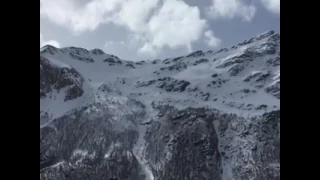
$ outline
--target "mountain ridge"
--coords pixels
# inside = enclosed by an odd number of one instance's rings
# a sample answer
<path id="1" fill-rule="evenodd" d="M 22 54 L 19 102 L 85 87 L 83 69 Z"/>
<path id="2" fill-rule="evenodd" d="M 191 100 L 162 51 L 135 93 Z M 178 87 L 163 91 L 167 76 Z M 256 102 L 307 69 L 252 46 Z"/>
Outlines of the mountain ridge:
<path id="1" fill-rule="evenodd" d="M 264 112 L 278 109 L 280 104 L 280 35 L 271 30 L 266 32 L 228 49 L 224 48 L 215 52 L 210 51 L 206 52 L 200 51 L 196 51 L 188 55 L 160 60 L 141 61 L 135 62 L 122 60 L 116 56 L 107 54 L 98 49 L 90 50 L 72 47 L 59 49 L 52 46 L 45 46 L 40 52 L 40 59 L 45 58 L 54 65 L 71 69 L 81 75 L 84 85 L 90 86 L 86 91 L 96 91 L 107 86 L 117 92 L 134 98 L 147 99 L 162 99 L 163 102 L 167 99 L 188 102 L 186 106 L 208 106 L 212 108 L 223 109 L 234 109 L 230 112 L 249 112 L 244 114 L 253 114 L 261 109 Z M 263 98 L 263 95 L 267 103 L 263 104 L 257 103 L 252 97 Z M 172 98 L 172 94 L 182 96 L 179 98 Z M 103 78 L 103 76 L 110 76 L 118 76 L 114 78 Z M 127 87 L 125 81 L 131 81 Z M 89 72 L 91 71 L 97 72 L 96 74 Z M 231 85 L 236 83 L 238 87 Z M 270 93 L 272 97 L 267 97 Z M 226 94 L 224 91 L 230 91 Z M 260 92 L 262 88 L 264 92 Z M 96 92 L 97 97 L 99 92 Z"/>
<path id="2" fill-rule="evenodd" d="M 47 46 L 40 49 L 40 179 L 71 180 L 91 179 L 96 180 L 108 179 L 127 180 L 182 180 L 189 179 L 208 180 L 214 179 L 219 180 L 250 179 L 261 180 L 280 179 L 280 34 L 268 31 L 229 48 L 224 48 L 217 51 L 196 51 L 184 56 L 168 58 L 163 60 L 127 61 L 98 49 L 89 50 L 74 47 L 58 48 Z"/>

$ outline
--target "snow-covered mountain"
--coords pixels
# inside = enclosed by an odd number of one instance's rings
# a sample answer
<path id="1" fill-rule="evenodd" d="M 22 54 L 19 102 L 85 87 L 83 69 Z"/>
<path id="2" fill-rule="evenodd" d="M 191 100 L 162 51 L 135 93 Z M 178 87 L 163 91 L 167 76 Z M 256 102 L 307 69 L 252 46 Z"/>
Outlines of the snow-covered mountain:
<path id="1" fill-rule="evenodd" d="M 121 59 L 116 56 L 105 53 L 100 49 L 89 50 L 74 47 L 58 48 L 47 46 L 40 49 L 40 179 L 120 179 L 140 180 L 219 179 L 280 179 L 280 161 L 278 153 L 280 147 L 280 35 L 273 31 L 268 31 L 234 46 L 216 51 L 197 51 L 188 55 L 160 60 L 153 60 L 134 62 Z"/>

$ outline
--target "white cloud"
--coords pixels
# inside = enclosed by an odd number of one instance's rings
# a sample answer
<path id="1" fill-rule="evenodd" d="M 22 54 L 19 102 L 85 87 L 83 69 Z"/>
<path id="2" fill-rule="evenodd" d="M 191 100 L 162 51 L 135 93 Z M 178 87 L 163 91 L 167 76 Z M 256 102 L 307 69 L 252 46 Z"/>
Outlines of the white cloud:
<path id="1" fill-rule="evenodd" d="M 92 0 L 79 6 L 78 0 L 40 0 L 40 17 L 48 19 L 55 23 L 68 28 L 75 33 L 80 33 L 94 30 L 102 24 L 112 23 L 126 28 L 137 37 L 143 43 L 139 49 L 139 53 L 144 53 L 156 55 L 156 53 L 167 47 L 172 49 L 176 48 L 185 47 L 191 51 L 191 44 L 200 39 L 207 25 L 206 21 L 200 17 L 200 12 L 198 7 L 193 7 L 180 0 Z"/>
<path id="2" fill-rule="evenodd" d="M 271 12 L 275 14 L 280 15 L 280 0 L 261 0 L 261 3 Z"/>
<path id="3" fill-rule="evenodd" d="M 227 19 L 240 18 L 244 21 L 251 21 L 254 17 L 256 13 L 256 8 L 253 4 L 249 4 L 247 3 L 243 0 L 212 0 L 212 4 L 207 10 L 207 14 L 213 19 Z"/>
<path id="4" fill-rule="evenodd" d="M 203 32 L 206 27 L 206 21 L 200 18 L 200 12 L 198 7 L 192 7 L 188 5 L 183 1 L 171 0 L 165 0 L 162 6 L 155 14 L 148 23 L 148 28 L 146 37 L 148 42 L 147 49 L 145 45 L 143 50 L 154 49 L 161 49 L 164 47 L 175 48 L 183 46 L 187 47 L 190 52 L 191 50 L 191 43 L 199 40 Z"/>
<path id="5" fill-rule="evenodd" d="M 127 27 L 130 30 L 134 32 L 143 32 L 149 16 L 150 16 L 151 12 L 156 8 L 159 2 L 159 0 L 132 0 L 124 2 L 119 10 L 119 12 L 115 13 L 113 21 L 113 23 Z"/>
<path id="6" fill-rule="evenodd" d="M 103 49 L 107 54 L 121 55 L 130 54 L 130 45 L 129 45 L 123 41 L 108 41 L 104 44 Z M 126 57 L 120 56 L 122 57 L 120 58 L 128 58 Z"/>
<path id="7" fill-rule="evenodd" d="M 40 48 L 46 45 L 51 45 L 55 47 L 60 48 L 60 44 L 55 40 L 51 40 L 45 41 L 41 33 L 40 34 Z"/>
<path id="8" fill-rule="evenodd" d="M 157 53 L 152 45 L 148 43 L 147 43 L 143 45 L 144 46 L 139 49 L 139 53 L 146 54 L 148 54 L 152 56 L 156 56 Z"/>
<path id="9" fill-rule="evenodd" d="M 110 16 L 113 12 L 119 8 L 119 6 L 126 0 L 93 0 L 88 2 L 83 5 L 79 5 L 78 0 L 40 0 L 40 17 L 49 19 L 55 23 L 69 28 L 76 33 L 82 33 L 82 32 L 95 30 L 98 26 L 108 20 Z"/>
<path id="10" fill-rule="evenodd" d="M 142 43 L 142 42 L 133 35 L 129 35 L 127 41 L 106 41 L 106 42 L 103 47 L 103 50 L 107 53 L 116 55 L 123 59 L 130 60 L 141 60 L 142 57 L 145 57 L 143 56 L 138 56 L 141 55 L 139 51 L 137 55 L 137 47 L 144 45 Z"/>
<path id="11" fill-rule="evenodd" d="M 114 47 L 116 45 L 124 46 L 125 44 L 125 42 L 123 41 L 107 41 L 104 46 L 106 47 L 104 48 Z"/>
<path id="12" fill-rule="evenodd" d="M 214 48 L 218 47 L 221 43 L 221 39 L 218 38 L 214 36 L 214 32 L 211 30 L 207 30 L 204 34 L 204 35 L 207 39 L 205 41 L 207 44 L 209 46 L 213 48 Z"/>

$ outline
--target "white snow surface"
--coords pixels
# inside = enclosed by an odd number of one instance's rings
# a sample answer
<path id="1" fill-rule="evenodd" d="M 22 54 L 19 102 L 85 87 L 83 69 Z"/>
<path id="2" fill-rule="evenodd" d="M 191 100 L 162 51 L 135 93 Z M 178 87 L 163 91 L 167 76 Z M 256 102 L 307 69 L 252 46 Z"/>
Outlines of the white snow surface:
<path id="1" fill-rule="evenodd" d="M 149 107 L 152 102 L 158 103 L 175 105 L 176 108 L 195 107 L 208 107 L 217 109 L 222 111 L 246 116 L 251 115 L 255 115 L 280 108 L 280 100 L 264 91 L 265 87 L 280 80 L 280 66 L 271 66 L 266 63 L 269 58 L 276 57 L 280 51 L 280 42 L 272 42 L 278 44 L 275 54 L 268 54 L 258 57 L 247 63 L 236 63 L 230 66 L 222 67 L 220 66 L 232 61 L 233 57 L 239 56 L 249 49 L 253 49 L 260 53 L 265 47 L 265 43 L 270 42 L 270 36 L 263 38 L 254 38 L 254 41 L 248 44 L 235 46 L 229 49 L 225 48 L 216 52 L 203 52 L 204 56 L 194 57 L 184 57 L 176 61 L 172 61 L 174 58 L 154 62 L 153 60 L 137 62 L 126 61 L 120 59 L 122 63 L 114 63 L 104 62 L 105 59 L 110 58 L 117 60 L 115 56 L 104 54 L 93 54 L 93 51 L 88 51 L 79 48 L 78 56 L 86 58 L 92 58 L 95 62 L 86 62 L 70 56 L 70 52 L 75 52 L 77 48 L 56 48 L 53 53 L 44 52 L 45 48 L 40 49 L 40 54 L 59 67 L 71 67 L 78 71 L 85 80 L 83 86 L 84 94 L 80 97 L 76 99 L 68 101 L 63 101 L 64 92 L 52 92 L 51 97 L 49 96 L 40 100 L 40 111 L 49 113 L 50 119 L 59 117 L 71 110 L 97 101 L 101 101 L 101 92 L 98 88 L 104 84 L 111 88 L 113 92 L 103 92 L 108 98 L 117 97 L 115 101 L 124 101 L 120 97 L 137 99 Z M 156 80 L 165 77 L 170 77 L 179 80 L 184 80 L 190 82 L 190 84 L 184 92 L 167 92 L 163 89 L 157 87 L 158 81 L 146 87 L 137 87 L 138 81 L 145 82 L 152 80 Z M 274 78 L 269 78 L 264 82 L 255 83 L 253 82 L 244 82 L 244 78 L 260 72 L 269 72 Z M 229 70 L 235 65 L 244 65 L 243 70 L 235 76 L 231 76 Z M 180 63 L 178 62 L 187 64 L 187 68 L 182 68 L 178 70 L 159 70 Z M 218 79 L 226 81 L 219 87 L 207 86 L 213 81 L 217 81 Z M 209 93 L 210 97 L 206 101 L 201 98 L 200 92 L 204 93 Z M 201 59 L 206 59 L 209 61 L 194 65 L 194 63 Z M 266 109 L 257 110 L 254 108 L 263 105 L 267 105 Z M 254 90 L 254 93 L 243 93 L 244 89 Z M 188 88 L 197 88 L 197 91 L 187 91 Z M 126 67 L 127 64 L 132 64 L 135 68 Z M 211 77 L 214 74 L 219 74 L 216 78 Z"/>

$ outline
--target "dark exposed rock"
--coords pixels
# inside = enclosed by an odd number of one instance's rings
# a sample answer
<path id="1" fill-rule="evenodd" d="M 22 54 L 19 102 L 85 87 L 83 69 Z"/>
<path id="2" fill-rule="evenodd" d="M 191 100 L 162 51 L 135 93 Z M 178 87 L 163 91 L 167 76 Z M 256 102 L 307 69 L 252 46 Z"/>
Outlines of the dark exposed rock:
<path id="1" fill-rule="evenodd" d="M 246 93 L 250 93 L 252 91 L 249 89 L 243 89 L 243 92 Z"/>
<path id="2" fill-rule="evenodd" d="M 256 72 L 256 73 L 248 75 L 244 80 L 244 82 L 254 81 L 257 82 L 265 81 L 266 79 L 266 78 L 270 77 L 270 72 Z"/>
<path id="3" fill-rule="evenodd" d="M 245 52 L 237 56 L 230 58 L 223 63 L 217 66 L 217 68 L 225 68 L 233 66 L 247 66 L 247 64 L 251 62 L 252 60 L 253 62 L 254 55 L 255 54 L 248 50 L 245 51 Z"/>
<path id="4" fill-rule="evenodd" d="M 215 54 L 228 50 L 225 48 L 221 48 L 223 49 L 218 50 Z"/>
<path id="5" fill-rule="evenodd" d="M 279 99 L 280 99 L 280 81 L 278 81 L 274 83 L 266 88 L 265 91 L 266 92 L 274 96 Z"/>
<path id="6" fill-rule="evenodd" d="M 253 42 L 254 42 L 254 38 L 249 38 L 251 39 L 246 40 L 241 43 L 237 44 L 241 46 L 249 44 Z"/>
<path id="7" fill-rule="evenodd" d="M 150 85 L 155 83 L 157 81 L 155 80 L 149 80 L 151 81 L 143 82 L 137 82 L 137 86 L 135 87 L 146 87 Z"/>
<path id="8" fill-rule="evenodd" d="M 168 92 L 173 92 L 177 91 L 182 92 L 186 90 L 186 88 L 190 83 L 190 82 L 182 80 L 174 80 L 171 78 L 167 78 L 168 80 L 163 82 L 156 86 L 159 88 L 164 89 Z M 161 80 L 163 80 L 162 78 Z"/>
<path id="9" fill-rule="evenodd" d="M 78 97 L 82 96 L 83 92 L 84 93 L 83 89 L 78 86 L 74 85 L 74 86 L 67 91 L 66 90 L 66 95 L 64 99 L 64 101 L 73 100 L 71 99 L 76 99 Z"/>
<path id="10" fill-rule="evenodd" d="M 152 64 L 156 64 L 161 60 L 156 59 L 158 60 L 154 60 L 153 59 Z"/>
<path id="11" fill-rule="evenodd" d="M 167 77 L 162 77 L 164 78 L 159 78 L 156 80 L 143 81 L 143 82 L 138 81 L 136 87 L 146 87 L 151 85 L 156 84 L 156 87 L 163 89 L 168 92 L 174 92 L 178 91 L 181 92 L 185 91 L 188 85 L 190 85 L 190 82 L 182 80 L 178 80 L 173 78 Z"/>
<path id="12" fill-rule="evenodd" d="M 204 55 L 203 51 L 196 51 L 186 56 L 187 57 L 197 57 L 204 56 Z"/>
<path id="13" fill-rule="evenodd" d="M 275 54 L 276 52 L 276 47 L 272 46 L 270 46 L 264 51 L 268 54 Z"/>
<path id="14" fill-rule="evenodd" d="M 45 58 L 40 56 L 40 98 L 42 98 L 46 97 L 46 94 L 52 91 L 52 87 L 51 87 L 57 80 L 59 72 L 59 68 L 51 65 L 49 61 Z"/>
<path id="15" fill-rule="evenodd" d="M 51 128 L 47 127 L 40 129 L 40 179 L 70 179 L 78 180 L 91 179 L 96 180 L 114 178 L 139 180 L 143 179 L 143 172 L 139 163 L 132 151 L 134 144 L 138 137 L 138 132 L 131 127 L 125 127 L 126 130 L 122 132 L 115 130 L 119 128 L 119 124 L 112 123 L 111 118 L 118 115 L 105 106 L 98 104 L 93 104 L 89 106 L 75 111 L 69 115 L 64 116 L 54 121 L 55 130 Z M 122 118 L 129 123 L 136 123 L 132 117 L 138 116 L 143 117 L 143 111 L 138 111 L 136 115 L 129 115 Z M 99 108 L 102 111 L 94 111 Z M 89 109 L 92 113 L 87 113 Z"/>
<path id="16" fill-rule="evenodd" d="M 163 61 L 164 64 L 169 64 L 170 63 L 170 59 L 168 58 L 164 60 Z"/>
<path id="17" fill-rule="evenodd" d="M 268 78 L 270 75 L 270 73 L 268 72 L 266 73 L 264 73 L 259 76 L 256 80 L 256 82 L 265 81 L 267 77 Z"/>
<path id="18" fill-rule="evenodd" d="M 276 66 L 280 66 L 280 56 L 276 56 L 278 57 L 270 58 L 265 62 L 269 65 Z"/>
<path id="19" fill-rule="evenodd" d="M 108 93 L 113 92 L 113 89 L 108 86 L 109 85 L 103 84 L 99 86 L 98 89 L 99 91 L 106 92 L 110 92 Z"/>
<path id="20" fill-rule="evenodd" d="M 145 157 L 149 163 L 154 178 L 167 180 L 174 179 L 185 179 L 191 177 L 197 177 L 203 179 L 213 178 L 218 180 L 221 179 L 221 164 L 217 135 L 211 122 L 213 114 L 203 108 L 196 109 L 190 108 L 179 111 L 173 108 L 167 106 L 161 107 L 157 107 L 163 115 L 158 117 L 165 120 L 152 122 L 147 129 L 145 136 L 145 144 L 137 144 L 140 135 L 139 135 L 136 127 L 139 119 L 146 117 L 142 107 L 136 102 L 129 102 L 135 104 L 139 110 L 122 118 L 123 125 L 111 122 L 113 117 L 118 115 L 106 106 L 102 104 L 93 104 L 75 111 L 52 122 L 55 129 L 50 127 L 45 127 L 40 129 L 40 179 L 44 180 L 51 179 L 61 180 L 68 179 L 80 180 L 85 179 L 99 180 L 104 179 L 119 179 L 144 180 L 148 176 L 143 169 L 144 168 L 136 156 L 135 149 L 137 145 L 144 145 L 146 153 Z M 190 164 L 190 166 L 177 166 L 182 163 L 185 164 Z M 157 165 L 161 161 L 161 168 Z"/>
<path id="21" fill-rule="evenodd" d="M 203 101 L 208 101 L 209 97 L 210 97 L 210 93 L 206 93 L 200 92 L 200 95 L 201 99 L 205 100 Z"/>
<path id="22" fill-rule="evenodd" d="M 251 179 L 257 176 L 259 180 L 280 179 L 280 111 L 267 113 L 262 116 L 245 120 L 241 117 L 234 115 L 216 113 L 204 108 L 189 108 L 178 110 L 170 106 L 157 106 L 152 103 L 152 108 L 160 112 L 158 116 L 152 117 L 160 119 L 151 122 L 147 121 L 147 117 L 143 106 L 138 102 L 131 100 L 127 103 L 133 104 L 135 111 L 130 112 L 125 116 L 121 118 L 122 124 L 112 121 L 120 115 L 106 105 L 96 103 L 82 108 L 55 120 L 52 126 L 40 129 L 40 179 L 45 180 L 50 179 L 63 180 L 72 179 L 76 180 L 89 179 L 95 180 L 106 179 L 148 180 L 144 169 L 147 165 L 155 179 L 170 180 L 196 178 L 205 180 L 214 179 L 222 179 L 222 174 L 231 171 L 233 179 Z M 136 147 L 143 146 L 145 153 L 144 157 L 148 164 L 142 165 L 135 151 Z M 147 128 L 144 136 L 145 144 L 138 144 L 140 136 L 138 130 L 140 125 Z M 248 151 L 252 154 L 253 161 L 248 161 Z M 216 127 L 212 124 L 216 121 L 221 122 Z M 125 108 L 119 105 L 118 109 Z M 229 170 L 224 169 L 227 165 Z"/>
<path id="23" fill-rule="evenodd" d="M 175 62 L 182 59 L 183 58 L 185 57 L 181 56 L 179 57 L 177 57 L 172 60 L 174 62 Z"/>
<path id="24" fill-rule="evenodd" d="M 218 74 L 216 73 L 212 75 L 210 75 L 214 78 L 218 77 Z"/>
<path id="25" fill-rule="evenodd" d="M 144 61 L 140 61 L 135 63 L 137 65 L 142 65 L 146 62 Z"/>
<path id="26" fill-rule="evenodd" d="M 103 61 L 103 62 L 116 63 L 116 62 L 117 61 L 112 58 L 108 58 L 104 60 Z"/>
<path id="27" fill-rule="evenodd" d="M 280 35 L 276 33 L 274 33 L 276 32 L 272 30 L 270 31 L 269 31 L 257 36 L 244 41 L 244 42 L 237 44 L 241 46 L 249 44 L 253 42 L 268 38 L 273 40 L 276 39 L 280 38 Z"/>
<path id="28" fill-rule="evenodd" d="M 237 64 L 235 65 L 231 68 L 230 68 L 228 72 L 229 72 L 230 76 L 237 76 L 245 67 L 245 65 L 243 64 Z"/>
<path id="29" fill-rule="evenodd" d="M 187 64 L 183 62 L 178 62 L 180 63 L 177 63 L 173 65 L 165 67 L 160 68 L 160 70 L 164 71 L 165 70 L 171 71 L 174 70 L 180 71 L 185 69 L 187 68 Z"/>
<path id="30" fill-rule="evenodd" d="M 104 55 L 105 53 L 100 49 L 93 49 L 92 52 L 94 55 Z"/>
<path id="31" fill-rule="evenodd" d="M 107 59 L 103 60 L 103 62 L 114 63 L 118 64 L 122 64 L 122 62 L 118 57 L 114 56 L 113 57 L 105 58 Z"/>
<path id="32" fill-rule="evenodd" d="M 146 136 L 146 140 L 154 143 L 149 143 L 146 148 L 148 160 L 153 164 L 159 164 L 160 166 L 161 171 L 155 171 L 160 167 L 158 166 L 151 166 L 153 170 L 154 174 L 157 179 L 169 180 L 174 179 L 180 180 L 185 179 L 221 179 L 221 168 L 220 154 L 217 148 L 218 146 L 218 140 L 215 131 L 211 122 L 212 118 L 212 114 L 203 108 L 197 109 L 190 108 L 178 111 L 170 107 L 167 106 L 163 107 L 157 107 L 162 109 L 160 113 L 165 114 L 162 121 L 156 121 L 150 128 Z M 181 164 L 190 164 L 190 166 L 181 166 Z"/>
<path id="33" fill-rule="evenodd" d="M 82 85 L 84 81 L 83 77 L 74 69 L 73 68 L 63 67 L 56 66 L 49 61 L 49 60 L 45 58 L 40 56 L 40 98 L 44 98 L 46 97 L 48 93 L 50 93 L 54 90 L 58 91 L 58 92 L 63 89 L 64 89 L 66 95 L 64 99 L 66 101 L 78 98 L 78 97 L 82 96 L 83 92 Z"/>
<path id="34" fill-rule="evenodd" d="M 89 63 L 93 63 L 95 61 L 91 58 L 88 58 L 80 56 L 75 55 L 72 53 L 70 53 L 70 56 L 74 59 Z"/>
<path id="35" fill-rule="evenodd" d="M 134 70 L 135 66 L 132 64 L 129 63 L 125 65 L 126 67 L 133 68 Z"/>
<path id="36" fill-rule="evenodd" d="M 72 58 L 76 60 L 77 60 L 88 63 L 92 63 L 95 61 L 90 56 L 89 51 L 83 48 L 73 47 L 69 47 L 67 48 L 63 48 L 62 52 L 68 52 L 71 57 Z"/>
<path id="37" fill-rule="evenodd" d="M 190 92 L 194 92 L 198 90 L 198 88 L 196 87 L 192 88 L 190 87 L 186 89 L 188 90 L 186 91 Z"/>
<path id="38" fill-rule="evenodd" d="M 264 105 L 260 105 L 254 109 L 259 110 L 266 109 L 267 107 L 267 105 L 263 104 Z"/>
<path id="39" fill-rule="evenodd" d="M 67 47 L 69 48 L 64 48 L 64 50 L 72 52 L 72 54 L 79 55 L 80 56 L 81 55 L 85 55 L 89 54 L 89 51 L 86 49 L 78 47 Z"/>
<path id="40" fill-rule="evenodd" d="M 162 77 L 164 78 L 159 78 L 158 81 L 167 81 L 168 79 L 168 81 L 173 79 L 169 77 Z"/>
<path id="41" fill-rule="evenodd" d="M 273 112 L 267 113 L 262 116 L 246 119 L 230 114 L 215 114 L 215 119 L 220 122 L 218 130 L 220 146 L 220 149 L 223 153 L 222 160 L 226 165 L 231 172 L 232 170 L 232 179 L 241 179 L 239 180 L 252 179 L 266 180 L 273 179 L 280 180 L 280 111 Z M 249 157 L 251 160 L 247 161 Z"/>
<path id="42" fill-rule="evenodd" d="M 256 37 L 257 40 L 261 40 L 266 38 L 271 37 L 275 35 L 277 35 L 275 31 L 273 30 L 269 30 L 271 31 L 268 31 L 264 33 L 263 33 Z"/>
<path id="43" fill-rule="evenodd" d="M 199 64 L 208 62 L 208 59 L 201 59 L 196 61 L 192 64 L 195 66 Z"/>

